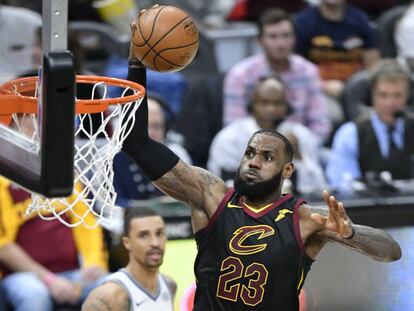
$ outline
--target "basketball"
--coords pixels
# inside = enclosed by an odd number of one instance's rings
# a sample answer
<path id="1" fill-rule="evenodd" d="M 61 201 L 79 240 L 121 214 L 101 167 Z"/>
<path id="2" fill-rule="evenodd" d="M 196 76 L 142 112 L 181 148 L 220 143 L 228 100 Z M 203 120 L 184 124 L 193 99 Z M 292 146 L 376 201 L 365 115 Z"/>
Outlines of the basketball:
<path id="1" fill-rule="evenodd" d="M 140 14 L 132 31 L 132 49 L 135 57 L 141 61 L 146 67 L 159 72 L 173 72 L 178 71 L 186 67 L 194 58 L 198 49 L 199 41 L 199 36 L 197 28 L 189 15 L 182 10 L 172 6 L 155 6 L 145 10 Z"/>

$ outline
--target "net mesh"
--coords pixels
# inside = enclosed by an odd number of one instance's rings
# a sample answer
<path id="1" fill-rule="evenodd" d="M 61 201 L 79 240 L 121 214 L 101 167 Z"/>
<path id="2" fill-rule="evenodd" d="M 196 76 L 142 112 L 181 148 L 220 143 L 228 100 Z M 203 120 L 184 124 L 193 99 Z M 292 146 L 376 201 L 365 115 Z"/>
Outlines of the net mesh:
<path id="1" fill-rule="evenodd" d="M 116 193 L 113 184 L 114 171 L 113 166 L 113 160 L 116 154 L 121 150 L 123 142 L 132 129 L 135 122 L 135 113 L 142 101 L 142 97 L 136 100 L 121 104 L 112 104 L 107 110 L 93 114 L 79 114 L 76 118 L 74 169 L 75 167 L 74 192 L 69 198 L 47 198 L 35 193 L 32 194 L 32 202 L 26 212 L 27 216 L 36 212 L 41 218 L 46 220 L 57 219 L 69 227 L 74 227 L 82 224 L 87 227 L 92 228 L 101 223 L 109 225 L 115 208 Z M 39 132 L 36 114 L 25 113 L 12 115 L 13 127 L 22 135 L 34 142 L 39 143 Z M 103 82 L 99 82 L 92 86 L 91 99 L 104 99 L 108 97 L 109 86 Z M 122 98 L 131 90 L 135 95 L 140 90 L 135 90 L 128 87 L 122 87 Z"/>

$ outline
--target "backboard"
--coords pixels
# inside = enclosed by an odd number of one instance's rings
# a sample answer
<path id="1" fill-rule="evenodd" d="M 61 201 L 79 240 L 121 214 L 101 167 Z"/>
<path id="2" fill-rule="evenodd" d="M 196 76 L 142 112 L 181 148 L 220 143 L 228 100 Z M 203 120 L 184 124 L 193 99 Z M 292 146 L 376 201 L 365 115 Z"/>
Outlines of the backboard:
<path id="1" fill-rule="evenodd" d="M 37 122 L 39 137 L 35 140 L 29 139 L 11 126 L 0 124 L 0 174 L 13 181 L 30 191 L 38 193 L 47 197 L 65 197 L 70 195 L 73 189 L 74 167 L 75 87 L 75 70 L 72 55 L 67 49 L 67 24 L 68 0 L 43 0 L 42 17 L 43 21 L 42 32 L 42 50 L 43 58 L 41 67 L 39 71 L 37 116 L 33 118 Z"/>

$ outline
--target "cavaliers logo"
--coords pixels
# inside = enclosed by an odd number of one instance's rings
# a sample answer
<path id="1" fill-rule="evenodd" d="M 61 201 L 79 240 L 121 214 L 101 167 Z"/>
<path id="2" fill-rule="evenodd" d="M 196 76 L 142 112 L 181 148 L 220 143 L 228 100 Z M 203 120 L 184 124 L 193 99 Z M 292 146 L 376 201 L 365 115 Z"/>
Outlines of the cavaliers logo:
<path id="1" fill-rule="evenodd" d="M 244 226 L 236 230 L 233 234 L 233 236 L 229 243 L 230 250 L 235 254 L 242 255 L 249 255 L 263 251 L 267 247 L 267 243 L 247 243 L 246 239 L 252 237 L 256 242 L 270 236 L 276 234 L 273 228 L 267 225 L 257 225 L 255 226 Z"/>

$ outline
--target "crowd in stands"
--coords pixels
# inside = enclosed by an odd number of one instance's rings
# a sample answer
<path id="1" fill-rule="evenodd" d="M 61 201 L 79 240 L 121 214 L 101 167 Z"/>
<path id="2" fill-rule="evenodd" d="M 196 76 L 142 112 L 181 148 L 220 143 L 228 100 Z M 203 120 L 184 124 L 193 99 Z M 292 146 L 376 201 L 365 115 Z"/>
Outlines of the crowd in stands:
<path id="1" fill-rule="evenodd" d="M 164 74 L 148 72 L 149 135 L 155 140 L 166 144 L 186 162 L 205 167 L 228 182 L 232 182 L 245 147 L 251 134 L 260 129 L 276 129 L 287 136 L 294 147 L 294 164 L 297 170 L 286 189 L 303 195 L 319 193 L 325 188 L 342 193 L 369 192 L 382 185 L 379 181 L 414 179 L 414 97 L 412 91 L 414 67 L 414 2 L 398 0 L 319 0 L 297 1 L 209 0 L 164 0 L 156 3 L 181 7 L 192 15 L 200 26 L 200 49 L 194 63 L 180 73 Z M 51 310 L 53 305 L 79 305 L 94 285 L 108 273 L 107 253 L 102 229 L 67 228 L 58 222 L 45 222 L 37 216 L 23 217 L 30 200 L 30 194 L 1 177 L 0 187 L 0 310 Z M 36 74 L 40 62 L 39 55 L 42 1 L 0 0 L 0 83 L 19 76 Z M 205 55 L 214 55 L 214 43 L 203 37 L 203 29 L 220 29 L 224 24 L 240 22 L 257 23 L 259 52 L 237 63 L 224 73 L 219 73 L 213 60 Z M 77 56 L 77 73 L 100 73 L 126 79 L 128 44 L 119 40 L 119 54 L 95 53 L 103 47 L 78 30 L 70 33 L 70 48 Z M 114 160 L 114 185 L 118 194 L 117 205 L 127 209 L 134 205 L 134 200 L 152 199 L 163 195 L 125 154 L 119 153 Z M 69 22 L 92 21 L 99 27 L 113 27 L 97 13 L 91 0 L 69 0 Z M 140 9 L 151 6 L 154 2 L 137 0 L 136 7 Z M 83 97 L 89 90 L 79 89 L 78 98 Z"/>

